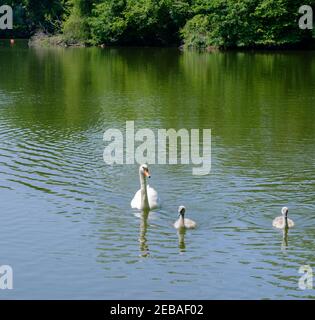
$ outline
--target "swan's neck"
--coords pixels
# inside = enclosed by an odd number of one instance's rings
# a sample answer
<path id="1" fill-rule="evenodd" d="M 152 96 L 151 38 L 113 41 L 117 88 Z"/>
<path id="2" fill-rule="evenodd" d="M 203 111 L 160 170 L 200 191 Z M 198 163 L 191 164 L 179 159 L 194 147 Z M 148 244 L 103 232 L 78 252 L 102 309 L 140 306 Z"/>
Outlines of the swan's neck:
<path id="1" fill-rule="evenodd" d="M 283 220 L 284 220 L 284 227 L 287 228 L 288 228 L 288 218 L 286 215 Z"/>
<path id="2" fill-rule="evenodd" d="M 184 215 L 180 214 L 179 221 L 179 227 L 185 227 L 185 224 Z"/>
<path id="3" fill-rule="evenodd" d="M 147 192 L 147 188 L 146 179 L 142 173 L 140 171 L 139 175 L 140 177 L 141 195 L 141 208 L 144 209 L 149 209 L 149 206 Z"/>

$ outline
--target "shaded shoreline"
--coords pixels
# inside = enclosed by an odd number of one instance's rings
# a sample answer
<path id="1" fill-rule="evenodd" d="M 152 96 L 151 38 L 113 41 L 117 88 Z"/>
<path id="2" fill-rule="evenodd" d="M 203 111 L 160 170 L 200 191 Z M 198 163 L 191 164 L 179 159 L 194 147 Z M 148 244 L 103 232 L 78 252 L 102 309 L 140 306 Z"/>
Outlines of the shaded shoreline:
<path id="1" fill-rule="evenodd" d="M 232 47 L 226 48 L 213 46 L 201 47 L 200 48 L 194 47 L 190 47 L 183 45 L 170 45 L 166 46 L 150 45 L 145 46 L 136 44 L 134 45 L 126 45 L 118 44 L 120 45 L 106 44 L 94 45 L 72 40 L 66 40 L 63 34 L 46 34 L 40 31 L 29 38 L 1 38 L 0 41 L 28 41 L 28 47 L 39 48 L 89 48 L 91 47 L 108 48 L 176 48 L 181 51 L 206 52 L 212 53 L 223 52 L 231 52 L 235 51 L 242 52 L 272 52 L 295 51 L 311 51 L 315 50 L 315 43 L 291 45 L 279 46 L 263 46 L 241 47 Z M 14 46 L 14 42 L 10 44 Z"/>
<path id="2" fill-rule="evenodd" d="M 150 45 L 146 46 L 136 45 L 119 45 L 107 44 L 93 45 L 73 40 L 66 40 L 63 34 L 54 35 L 50 35 L 41 33 L 37 33 L 28 39 L 28 43 L 30 47 L 77 47 L 81 48 L 86 47 L 98 47 L 102 48 L 109 47 L 152 47 L 161 48 L 172 47 L 177 48 L 182 51 L 195 51 L 215 53 L 215 52 L 236 51 L 271 51 L 302 50 L 315 50 L 315 43 L 307 43 L 291 45 L 260 46 L 238 47 L 220 47 L 216 46 L 196 47 L 190 47 L 183 44 L 179 45 L 157 46 L 159 45 L 154 46 Z"/>

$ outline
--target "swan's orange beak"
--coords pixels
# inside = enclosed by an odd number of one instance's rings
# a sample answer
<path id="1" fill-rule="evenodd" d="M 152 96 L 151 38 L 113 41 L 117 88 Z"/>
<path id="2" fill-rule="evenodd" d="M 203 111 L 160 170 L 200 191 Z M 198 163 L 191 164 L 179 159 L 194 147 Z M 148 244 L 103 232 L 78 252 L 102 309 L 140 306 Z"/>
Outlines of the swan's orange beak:
<path id="1" fill-rule="evenodd" d="M 149 178 L 151 177 L 149 171 L 150 170 L 145 170 L 144 173 L 145 176 Z"/>

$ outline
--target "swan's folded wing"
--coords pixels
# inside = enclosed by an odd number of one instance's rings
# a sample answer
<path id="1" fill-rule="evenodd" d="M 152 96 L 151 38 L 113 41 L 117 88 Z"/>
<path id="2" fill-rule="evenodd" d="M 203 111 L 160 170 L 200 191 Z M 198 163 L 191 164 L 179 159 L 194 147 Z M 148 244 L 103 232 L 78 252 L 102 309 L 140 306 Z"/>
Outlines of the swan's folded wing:
<path id="1" fill-rule="evenodd" d="M 196 228 L 197 225 L 196 222 L 190 219 L 186 219 L 185 217 L 185 226 L 190 229 L 192 229 Z"/>
<path id="2" fill-rule="evenodd" d="M 147 185 L 147 190 L 149 205 L 151 210 L 154 209 L 161 207 L 160 201 L 158 195 L 158 194 L 155 189 Z"/>
<path id="3" fill-rule="evenodd" d="M 138 190 L 135 195 L 131 202 L 131 207 L 134 209 L 139 209 L 140 211 L 141 207 L 141 190 Z"/>
<path id="4" fill-rule="evenodd" d="M 293 220 L 289 219 L 288 220 L 288 224 L 291 229 L 292 226 L 293 228 L 295 224 L 294 224 Z"/>
<path id="5" fill-rule="evenodd" d="M 283 217 L 281 216 L 277 217 L 273 220 L 272 226 L 273 224 L 273 227 L 278 227 L 282 225 L 283 223 Z"/>
<path id="6" fill-rule="evenodd" d="M 176 221 L 173 225 L 175 229 L 179 229 L 179 221 Z"/>

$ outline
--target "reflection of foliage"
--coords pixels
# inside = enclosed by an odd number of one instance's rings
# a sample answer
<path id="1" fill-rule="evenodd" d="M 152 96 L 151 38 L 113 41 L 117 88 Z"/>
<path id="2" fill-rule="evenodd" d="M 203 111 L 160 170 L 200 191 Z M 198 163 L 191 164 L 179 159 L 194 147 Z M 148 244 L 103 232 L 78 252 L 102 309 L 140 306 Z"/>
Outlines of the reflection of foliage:
<path id="1" fill-rule="evenodd" d="M 57 33 L 62 31 L 67 41 L 77 41 L 95 44 L 125 44 L 162 45 L 179 44 L 181 40 L 189 47 L 205 47 L 209 46 L 224 47 L 247 47 L 260 46 L 267 47 L 286 46 L 310 43 L 313 38 L 313 32 L 298 29 L 299 7 L 306 4 L 315 5 L 315 0 L 86 0 L 44 0 L 40 1 L 30 0 L 0 0 L 0 4 L 6 2 L 14 7 L 14 35 L 25 36 L 32 34 L 37 29 L 50 33 Z M 0 36 L 7 36 L 12 33 L 0 31 Z"/>
<path id="2" fill-rule="evenodd" d="M 33 122 L 38 126 L 49 124 L 65 130 L 70 127 L 80 130 L 89 126 L 103 125 L 111 121 L 123 123 L 128 119 L 151 119 L 156 114 L 163 114 L 162 118 L 157 120 L 160 128 L 179 128 L 191 125 L 192 119 L 196 119 L 195 127 L 208 128 L 213 126 L 216 133 L 237 144 L 245 137 L 251 138 L 253 131 L 262 139 L 258 142 L 264 144 L 270 137 L 280 137 L 284 129 L 287 142 L 296 143 L 297 139 L 307 135 L 310 142 L 315 140 L 315 114 L 313 110 L 313 79 L 315 71 L 315 60 L 312 52 L 275 54 L 263 53 L 257 54 L 232 52 L 225 54 L 198 54 L 189 51 L 182 53 L 172 49 L 107 49 L 89 48 L 82 50 L 66 50 L 59 48 L 55 50 L 28 50 L 20 60 L 20 53 L 14 50 L 0 51 L 0 60 L 6 62 L 2 64 L 2 73 L 9 76 L 0 78 L 0 91 L 8 95 L 21 87 L 27 99 L 20 99 L 20 105 L 1 111 L 9 113 L 6 118 L 16 121 L 23 118 L 26 126 Z M 303 101 L 303 108 L 296 107 Z M 258 133 L 255 128 L 261 128 Z M 240 125 L 231 125 L 236 122 Z"/>

